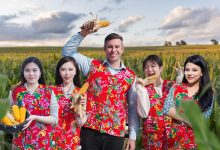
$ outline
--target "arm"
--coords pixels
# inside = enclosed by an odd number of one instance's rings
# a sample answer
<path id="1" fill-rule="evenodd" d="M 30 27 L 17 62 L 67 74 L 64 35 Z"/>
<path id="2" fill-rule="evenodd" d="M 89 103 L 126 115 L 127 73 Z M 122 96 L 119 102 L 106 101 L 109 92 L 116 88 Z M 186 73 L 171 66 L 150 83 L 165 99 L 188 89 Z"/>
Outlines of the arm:
<path id="1" fill-rule="evenodd" d="M 163 110 L 163 114 L 165 114 L 175 119 L 186 123 L 190 126 L 191 126 L 189 122 L 188 122 L 182 117 L 177 113 L 174 99 L 174 88 L 173 86 L 170 90 L 166 100 L 165 101 Z"/>
<path id="2" fill-rule="evenodd" d="M 88 73 L 89 72 L 92 60 L 92 59 L 81 54 L 77 52 L 77 49 L 84 38 L 89 34 L 93 33 L 94 22 L 90 22 L 90 21 L 83 24 L 83 28 L 81 28 L 81 31 L 75 35 L 71 37 L 69 41 L 65 44 L 62 50 L 62 55 L 65 56 L 71 56 L 75 59 L 78 64 L 80 69 L 83 73 L 83 74 L 85 77 Z"/>
<path id="3" fill-rule="evenodd" d="M 26 125 L 25 123 L 23 130 L 25 130 L 34 120 L 40 122 L 47 124 L 51 124 L 53 125 L 57 124 L 58 120 L 58 104 L 56 98 L 56 97 L 53 91 L 52 90 L 51 96 L 50 111 L 50 116 L 44 116 L 34 115 L 30 115 L 28 119 L 27 117 L 27 121 L 28 121 Z"/>
<path id="4" fill-rule="evenodd" d="M 213 111 L 214 99 L 213 97 L 212 103 L 210 107 L 206 109 L 207 110 L 203 112 L 203 115 L 205 119 L 209 119 Z"/>
<path id="5" fill-rule="evenodd" d="M 150 102 L 148 93 L 146 89 L 142 85 L 138 84 L 136 84 L 137 94 L 137 111 L 140 117 L 143 118 L 147 118 L 150 108 Z"/>
<path id="6" fill-rule="evenodd" d="M 131 149 L 135 149 L 135 143 L 138 130 L 139 132 L 140 124 L 140 120 L 139 116 L 137 112 L 137 95 L 135 86 L 136 82 L 136 78 L 130 89 L 128 93 L 128 113 L 129 129 L 129 139 L 128 144 L 130 148 Z"/>
<path id="7" fill-rule="evenodd" d="M 88 73 L 90 69 L 91 65 L 92 59 L 81 54 L 77 52 L 77 49 L 84 38 L 80 33 L 77 33 L 77 34 L 71 37 L 70 39 L 65 45 L 62 50 L 62 55 L 65 56 L 70 56 L 74 58 L 79 66 L 79 68 L 82 72 L 85 77 Z"/>

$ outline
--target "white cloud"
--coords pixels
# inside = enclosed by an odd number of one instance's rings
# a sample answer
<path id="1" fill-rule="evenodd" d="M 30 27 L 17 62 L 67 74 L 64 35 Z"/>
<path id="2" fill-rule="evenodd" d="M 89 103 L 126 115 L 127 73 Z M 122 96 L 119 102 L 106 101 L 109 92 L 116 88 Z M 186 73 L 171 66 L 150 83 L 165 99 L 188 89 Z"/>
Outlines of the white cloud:
<path id="1" fill-rule="evenodd" d="M 25 25 L 14 23 L 9 22 L 11 18 L 12 19 L 13 19 L 17 17 L 16 15 L 8 15 L 0 16 L 0 29 L 1 27 L 0 41 L 6 41 L 25 40 L 35 40 L 42 39 L 40 40 L 51 38 L 57 39 L 58 38 L 62 38 L 66 36 L 67 36 L 68 32 L 74 27 L 74 21 L 75 21 L 84 16 L 84 14 L 76 14 L 68 12 L 48 12 L 46 13 L 41 15 L 35 19 L 34 19 L 30 25 Z"/>
<path id="2" fill-rule="evenodd" d="M 174 41 L 184 40 L 195 43 L 208 41 L 212 38 L 216 38 L 219 39 L 220 37 L 220 32 L 219 28 L 220 24 L 220 12 L 218 9 L 214 8 L 190 8 L 176 7 L 171 11 L 169 15 L 165 17 L 162 23 L 160 28 L 161 30 L 161 34 L 165 36 L 165 40 L 171 41 L 176 42 Z"/>
<path id="3" fill-rule="evenodd" d="M 47 12 L 49 13 L 44 13 L 39 15 L 36 20 L 35 19 L 32 23 L 33 28 L 35 28 L 37 32 L 42 33 L 66 33 L 71 30 L 74 26 L 73 26 L 72 22 L 78 19 L 83 16 L 85 15 L 81 14 L 75 14 L 67 12 Z"/>
<path id="4" fill-rule="evenodd" d="M 139 21 L 140 21 L 145 17 L 141 16 L 129 16 L 129 17 L 121 21 L 119 25 L 118 30 L 121 32 L 126 32 L 128 28 L 129 27 L 134 24 L 138 22 Z"/>

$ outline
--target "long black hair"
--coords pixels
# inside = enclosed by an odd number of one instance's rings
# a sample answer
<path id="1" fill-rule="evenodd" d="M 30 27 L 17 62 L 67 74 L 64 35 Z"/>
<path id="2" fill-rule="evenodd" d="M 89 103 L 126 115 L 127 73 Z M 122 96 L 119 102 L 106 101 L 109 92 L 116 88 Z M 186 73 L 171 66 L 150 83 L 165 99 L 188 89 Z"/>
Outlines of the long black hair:
<path id="1" fill-rule="evenodd" d="M 26 82 L 27 82 L 24 76 L 24 69 L 27 64 L 31 63 L 35 63 L 39 68 L 41 73 L 40 77 L 38 81 L 39 84 L 45 84 L 44 74 L 42 65 L 41 61 L 37 58 L 32 56 L 33 57 L 29 57 L 24 60 L 21 66 L 20 74 L 21 82 L 22 84 Z"/>
<path id="2" fill-rule="evenodd" d="M 72 57 L 68 56 L 64 56 L 64 57 L 60 59 L 56 67 L 56 71 L 55 84 L 58 85 L 62 84 L 63 82 L 63 80 L 60 75 L 60 69 L 63 64 L 68 62 L 72 62 L 74 66 L 76 69 L 76 74 L 73 79 L 73 82 L 75 86 L 80 87 L 81 87 L 80 77 L 80 73 L 78 65 L 76 62 L 76 60 Z"/>
<path id="3" fill-rule="evenodd" d="M 211 106 L 213 99 L 213 92 L 210 79 L 208 68 L 207 64 L 205 60 L 202 56 L 198 55 L 192 55 L 187 58 L 184 64 L 184 70 L 185 72 L 185 67 L 187 63 L 192 63 L 200 67 L 203 75 L 201 77 L 199 82 L 200 82 L 199 86 L 199 90 L 197 94 L 198 97 L 199 95 L 199 103 L 201 108 L 203 112 L 209 107 Z M 184 74 L 183 83 L 188 83 L 188 82 Z"/>

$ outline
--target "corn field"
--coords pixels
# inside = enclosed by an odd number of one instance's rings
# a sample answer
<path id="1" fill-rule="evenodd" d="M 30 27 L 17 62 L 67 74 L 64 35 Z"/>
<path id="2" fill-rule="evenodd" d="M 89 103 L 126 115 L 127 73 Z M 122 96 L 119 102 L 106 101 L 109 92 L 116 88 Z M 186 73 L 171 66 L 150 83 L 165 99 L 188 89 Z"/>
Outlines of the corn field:
<path id="1" fill-rule="evenodd" d="M 173 66 L 176 66 L 179 61 L 182 66 L 186 58 L 191 55 L 198 54 L 204 57 L 208 63 L 209 67 L 210 76 L 213 84 L 213 87 L 216 92 L 216 99 L 219 100 L 220 96 L 220 58 L 220 45 L 215 45 L 191 46 L 187 45 L 185 46 L 170 46 L 140 47 L 135 47 L 125 48 L 125 51 L 123 55 L 123 61 L 125 65 L 131 69 L 136 73 L 138 77 L 143 77 L 142 61 L 149 55 L 155 54 L 161 57 L 163 61 L 163 79 L 175 80 L 176 74 L 175 69 L 174 71 Z M 25 58 L 31 56 L 35 56 L 39 58 L 42 62 L 47 83 L 54 84 L 55 74 L 55 68 L 58 61 L 61 57 L 61 47 L 14 47 L 9 48 L 0 48 L 0 73 L 5 75 L 9 78 L 9 83 L 6 91 L 8 91 L 11 86 L 19 82 L 20 67 L 22 63 Z M 89 57 L 103 59 L 105 58 L 105 54 L 101 48 L 79 48 L 79 51 L 83 54 Z M 216 103 L 215 113 L 210 121 L 211 128 L 209 129 L 217 135 L 219 135 L 220 130 L 218 129 L 220 126 L 219 115 L 220 117 L 220 112 L 219 108 Z M 141 144 L 140 135 L 137 141 L 137 149 Z M 207 134 L 209 133 L 207 130 Z"/>
<path id="2" fill-rule="evenodd" d="M 220 75 L 220 62 L 219 64 L 220 56 L 220 46 L 208 45 L 210 46 L 182 46 L 176 47 L 178 46 L 166 47 L 140 47 L 126 48 L 123 57 L 123 61 L 125 64 L 127 66 L 135 72 L 139 77 L 143 77 L 142 64 L 143 59 L 149 55 L 154 54 L 158 55 L 162 58 L 163 62 L 163 78 L 173 80 L 176 75 L 173 66 L 177 65 L 177 61 L 178 62 L 183 65 L 185 59 L 190 55 L 197 54 L 201 55 L 205 58 L 209 65 L 209 69 L 211 78 L 214 83 Z M 44 69 L 46 79 L 47 83 L 54 83 L 55 69 L 56 65 L 58 61 L 61 57 L 61 47 L 17 47 L 13 48 L 0 48 L 0 73 L 7 75 L 10 81 L 10 86 L 17 83 L 19 81 L 20 67 L 21 64 L 24 59 L 29 56 L 35 56 L 41 59 Z M 98 48 L 80 48 L 79 51 L 83 54 L 89 57 L 96 58 L 104 58 L 105 54 L 102 49 Z"/>

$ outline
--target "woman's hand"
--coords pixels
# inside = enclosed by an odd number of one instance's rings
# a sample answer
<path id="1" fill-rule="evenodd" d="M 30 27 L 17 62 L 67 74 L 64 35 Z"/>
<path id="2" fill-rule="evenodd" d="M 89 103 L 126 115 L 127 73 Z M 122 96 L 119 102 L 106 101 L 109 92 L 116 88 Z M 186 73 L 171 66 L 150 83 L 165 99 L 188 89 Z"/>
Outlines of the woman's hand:
<path id="1" fill-rule="evenodd" d="M 87 99 L 87 94 L 85 94 L 81 96 L 80 97 L 79 103 L 83 106 L 86 105 Z"/>
<path id="2" fill-rule="evenodd" d="M 177 83 L 182 83 L 182 82 L 184 75 L 184 70 L 183 72 L 184 69 L 180 64 L 178 60 L 178 67 L 173 66 L 173 67 L 176 71 L 177 75 L 176 80 Z"/>
<path id="3" fill-rule="evenodd" d="M 37 116 L 35 115 L 30 115 L 27 119 L 27 123 L 25 124 L 23 129 L 21 130 L 23 131 L 30 126 L 31 123 L 35 120 L 36 120 Z"/>

